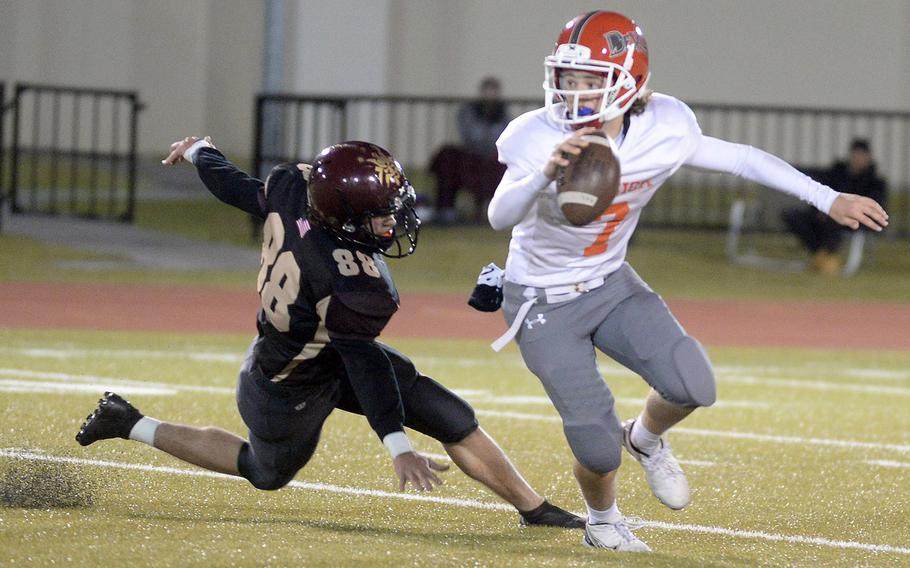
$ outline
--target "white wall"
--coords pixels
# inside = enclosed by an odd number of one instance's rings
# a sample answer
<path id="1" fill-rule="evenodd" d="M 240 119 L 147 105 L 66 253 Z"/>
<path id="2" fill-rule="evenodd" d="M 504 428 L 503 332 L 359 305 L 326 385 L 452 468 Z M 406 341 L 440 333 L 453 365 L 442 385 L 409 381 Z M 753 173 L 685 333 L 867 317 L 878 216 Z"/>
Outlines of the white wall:
<path id="1" fill-rule="evenodd" d="M 473 94 L 477 80 L 488 73 L 500 75 L 509 96 L 542 96 L 543 57 L 550 52 L 562 24 L 577 14 L 594 9 L 614 9 L 638 20 L 649 42 L 654 87 L 690 101 L 910 110 L 910 2 L 904 0 L 700 0 L 645 2 L 640 0 L 586 1 L 562 3 L 545 0 L 493 1 L 489 0 L 423 1 L 393 0 L 393 53 L 400 65 L 392 69 L 390 91 L 433 94 Z"/>
<path id="2" fill-rule="evenodd" d="M 653 87 L 690 101 L 910 110 L 910 0 L 715 0 L 657 1 L 630 0 L 559 2 L 541 0 L 286 0 L 286 90 L 310 93 L 471 95 L 482 75 L 495 74 L 503 79 L 506 95 L 541 97 L 542 59 L 549 52 L 561 25 L 577 13 L 608 7 L 630 14 L 643 26 L 652 52 Z M 173 138 L 192 133 L 210 133 L 232 155 L 248 156 L 252 135 L 252 101 L 261 84 L 264 4 L 262 0 L 0 0 L 0 80 L 137 89 L 149 107 L 140 118 L 142 151 L 159 153 Z"/>
<path id="3" fill-rule="evenodd" d="M 286 85 L 292 92 L 377 95 L 387 93 L 387 78 L 394 63 L 390 60 L 389 40 L 390 0 L 288 0 L 288 18 L 290 25 L 285 31 L 290 55 L 287 62 Z"/>
<path id="4" fill-rule="evenodd" d="M 143 1 L 101 0 L 0 0 L 0 78 L 8 83 L 25 82 L 136 90 L 147 107 L 140 117 L 139 139 L 142 152 L 159 154 L 178 136 L 217 131 L 220 145 L 247 154 L 252 130 L 252 99 L 260 84 L 262 5 L 246 0 L 165 0 Z"/>

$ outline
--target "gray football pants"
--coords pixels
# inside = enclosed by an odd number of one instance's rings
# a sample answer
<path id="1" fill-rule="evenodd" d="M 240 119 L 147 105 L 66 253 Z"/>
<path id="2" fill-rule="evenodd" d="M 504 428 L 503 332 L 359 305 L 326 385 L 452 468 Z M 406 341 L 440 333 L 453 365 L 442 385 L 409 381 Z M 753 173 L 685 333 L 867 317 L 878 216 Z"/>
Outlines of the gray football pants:
<path id="1" fill-rule="evenodd" d="M 507 322 L 511 324 L 520 306 L 531 296 L 539 299 L 526 316 L 516 339 L 526 365 L 540 380 L 563 421 L 564 433 L 577 460 L 590 471 L 605 473 L 618 469 L 621 458 L 622 428 L 614 408 L 614 398 L 596 365 L 595 347 L 640 376 L 668 402 L 688 407 L 711 406 L 716 398 L 713 370 L 705 352 L 698 342 L 686 334 L 663 301 L 627 264 L 606 277 L 603 285 L 572 300 L 548 304 L 543 289 L 528 288 L 506 281 L 503 308 Z"/>

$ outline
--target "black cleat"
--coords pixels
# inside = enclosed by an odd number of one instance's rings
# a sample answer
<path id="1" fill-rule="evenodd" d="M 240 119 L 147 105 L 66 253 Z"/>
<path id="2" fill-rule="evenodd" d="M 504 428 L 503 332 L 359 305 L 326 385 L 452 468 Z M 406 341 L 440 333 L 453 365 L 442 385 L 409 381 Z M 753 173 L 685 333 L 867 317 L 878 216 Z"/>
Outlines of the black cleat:
<path id="1" fill-rule="evenodd" d="M 98 408 L 86 418 L 75 438 L 83 446 L 87 446 L 99 440 L 119 437 L 127 440 L 133 427 L 143 416 L 139 411 L 126 400 L 113 392 L 105 392 L 104 396 L 99 401 Z"/>
<path id="2" fill-rule="evenodd" d="M 559 507 L 552 504 L 545 500 L 541 505 L 530 511 L 524 512 L 520 512 L 520 526 L 544 526 L 577 529 L 585 529 L 586 520 Z"/>

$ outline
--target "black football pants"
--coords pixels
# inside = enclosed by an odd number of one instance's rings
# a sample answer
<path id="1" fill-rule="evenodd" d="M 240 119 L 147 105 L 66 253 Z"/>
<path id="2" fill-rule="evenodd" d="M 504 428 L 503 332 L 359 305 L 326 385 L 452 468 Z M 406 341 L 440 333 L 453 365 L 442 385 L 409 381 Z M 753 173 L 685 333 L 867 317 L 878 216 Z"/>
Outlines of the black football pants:
<path id="1" fill-rule="evenodd" d="M 249 432 L 249 443 L 242 448 L 238 464 L 241 475 L 259 489 L 274 490 L 285 486 L 311 458 L 317 446 L 323 423 L 335 408 L 358 414 L 364 414 L 347 378 L 340 356 L 327 352 L 324 366 L 326 370 L 319 381 L 293 384 L 271 383 L 252 365 L 245 364 L 238 381 L 237 394 L 238 407 Z M 390 347 L 382 345 L 394 368 L 404 408 L 406 426 L 446 444 L 458 443 L 479 427 L 473 409 L 468 403 L 434 380 L 419 373 L 408 358 Z"/>

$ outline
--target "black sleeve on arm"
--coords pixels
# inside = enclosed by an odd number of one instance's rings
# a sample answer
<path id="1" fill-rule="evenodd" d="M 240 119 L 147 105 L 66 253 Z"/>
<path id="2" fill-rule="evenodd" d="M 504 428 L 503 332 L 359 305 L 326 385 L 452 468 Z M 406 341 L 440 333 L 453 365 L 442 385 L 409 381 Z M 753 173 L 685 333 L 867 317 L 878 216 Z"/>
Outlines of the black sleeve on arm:
<path id="1" fill-rule="evenodd" d="M 204 147 L 198 150 L 194 164 L 201 179 L 209 191 L 223 202 L 238 208 L 260 219 L 265 219 L 265 205 L 262 191 L 263 185 L 262 181 L 249 175 L 238 168 L 221 154 L 217 149 Z"/>
<path id="2" fill-rule="evenodd" d="M 345 338 L 332 338 L 331 343 L 341 356 L 355 395 L 369 423 L 381 440 L 390 433 L 403 430 L 404 412 L 396 377 L 391 363 L 386 354 L 375 341 Z"/>

